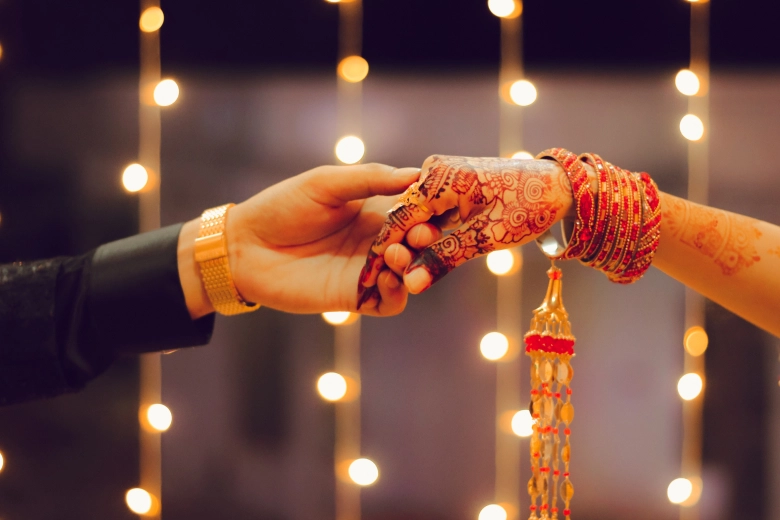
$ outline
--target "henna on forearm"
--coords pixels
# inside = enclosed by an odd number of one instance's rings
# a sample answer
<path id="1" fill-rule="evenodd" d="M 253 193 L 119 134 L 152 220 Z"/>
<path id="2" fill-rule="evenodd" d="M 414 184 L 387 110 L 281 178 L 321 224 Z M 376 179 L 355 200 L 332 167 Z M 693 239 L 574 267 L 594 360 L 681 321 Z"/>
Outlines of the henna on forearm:
<path id="1" fill-rule="evenodd" d="M 669 239 L 675 239 L 705 256 L 711 258 L 726 276 L 734 275 L 761 260 L 757 247 L 757 241 L 763 236 L 757 226 L 759 221 L 748 217 L 696 204 L 686 200 L 671 196 L 666 196 L 663 212 L 664 231 L 668 234 Z"/>

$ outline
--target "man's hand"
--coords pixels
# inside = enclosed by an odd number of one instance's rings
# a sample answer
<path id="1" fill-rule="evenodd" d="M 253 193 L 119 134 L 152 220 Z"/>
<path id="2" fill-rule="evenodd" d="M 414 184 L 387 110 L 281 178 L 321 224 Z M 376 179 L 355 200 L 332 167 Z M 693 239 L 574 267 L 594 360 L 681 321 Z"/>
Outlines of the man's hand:
<path id="1" fill-rule="evenodd" d="M 302 313 L 357 310 L 356 287 L 360 270 L 370 247 L 397 198 L 392 196 L 402 192 L 420 176 L 417 168 L 398 169 L 378 164 L 353 166 L 322 166 L 276 184 L 230 210 L 227 221 L 227 235 L 230 265 L 237 290 L 245 300 L 287 312 Z M 213 311 L 201 284 L 198 269 L 193 260 L 192 249 L 199 226 L 199 218 L 185 224 L 180 237 L 179 256 L 180 276 L 191 315 L 195 318 Z M 367 315 L 388 316 L 400 313 L 406 305 L 407 291 L 400 278 L 388 269 L 383 269 L 375 279 L 378 293 L 361 307 L 360 311 Z"/>

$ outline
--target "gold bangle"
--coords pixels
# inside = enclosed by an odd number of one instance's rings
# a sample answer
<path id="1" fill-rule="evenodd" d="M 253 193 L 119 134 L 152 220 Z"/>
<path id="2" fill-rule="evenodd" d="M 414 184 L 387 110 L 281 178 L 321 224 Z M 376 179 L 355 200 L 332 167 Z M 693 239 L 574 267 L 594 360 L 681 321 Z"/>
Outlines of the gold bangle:
<path id="1" fill-rule="evenodd" d="M 200 269 L 202 282 L 210 301 L 217 312 L 224 315 L 234 315 L 254 311 L 258 309 L 261 305 L 245 301 L 238 292 L 235 286 L 229 264 L 227 245 L 226 228 L 228 210 L 236 204 L 228 204 L 203 211 L 199 235 L 195 242 L 195 259 Z"/>

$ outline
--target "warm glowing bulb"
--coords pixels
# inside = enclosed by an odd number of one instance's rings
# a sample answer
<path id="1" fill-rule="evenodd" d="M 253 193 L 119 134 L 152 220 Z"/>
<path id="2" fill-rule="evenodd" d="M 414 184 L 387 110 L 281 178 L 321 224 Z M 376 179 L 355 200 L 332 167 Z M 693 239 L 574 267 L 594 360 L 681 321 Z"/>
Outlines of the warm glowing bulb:
<path id="1" fill-rule="evenodd" d="M 692 400 L 699 396 L 703 387 L 703 381 L 700 375 L 693 373 L 688 373 L 681 377 L 677 386 L 678 392 L 681 398 L 685 400 Z"/>
<path id="2" fill-rule="evenodd" d="M 357 83 L 362 81 L 367 77 L 369 70 L 369 63 L 361 56 L 354 55 L 345 58 L 338 64 L 338 74 L 345 80 L 352 83 Z"/>
<path id="3" fill-rule="evenodd" d="M 529 152 L 525 151 L 518 151 L 512 155 L 513 160 L 514 159 L 529 160 L 533 160 L 534 156 Z"/>
<path id="4" fill-rule="evenodd" d="M 702 327 L 694 326 L 687 330 L 684 337 L 684 345 L 687 352 L 692 356 L 696 357 L 704 354 L 708 346 L 708 336 L 706 332 Z"/>
<path id="5" fill-rule="evenodd" d="M 354 164 L 358 162 L 363 158 L 365 151 L 365 146 L 362 140 L 355 136 L 347 136 L 339 140 L 335 148 L 336 157 L 342 162 L 346 164 Z"/>
<path id="6" fill-rule="evenodd" d="M 511 100 L 516 104 L 522 106 L 527 106 L 533 104 L 537 97 L 537 91 L 534 85 L 530 81 L 524 80 L 518 80 L 511 85 L 509 93 Z"/>
<path id="7" fill-rule="evenodd" d="M 349 321 L 352 316 L 352 313 L 344 311 L 344 312 L 338 311 L 340 312 L 326 312 L 322 313 L 323 319 L 328 323 L 332 325 L 341 325 L 345 324 Z"/>
<path id="8" fill-rule="evenodd" d="M 497 504 L 492 504 L 483 508 L 479 513 L 478 520 L 507 520 L 508 515 L 505 509 L 501 506 Z"/>
<path id="9" fill-rule="evenodd" d="M 492 14 L 501 18 L 514 18 L 520 15 L 522 11 L 522 2 L 519 0 L 488 0 L 488 7 Z"/>
<path id="10" fill-rule="evenodd" d="M 352 462 L 349 467 L 349 475 L 353 482 L 361 486 L 368 486 L 376 482 L 379 476 L 378 468 L 374 462 L 365 458 L 361 458 Z"/>
<path id="11" fill-rule="evenodd" d="M 701 139 L 704 133 L 704 125 L 700 118 L 692 114 L 687 114 L 682 119 L 680 123 L 680 131 L 685 138 L 692 141 L 697 141 Z"/>
<path id="12" fill-rule="evenodd" d="M 167 79 L 160 81 L 154 90 L 154 101 L 160 106 L 169 106 L 176 102 L 180 93 L 178 84 L 173 79 Z"/>
<path id="13" fill-rule="evenodd" d="M 0 60 L 2 59 L 3 55 L 3 48 L 1 44 L 0 45 Z"/>
<path id="14" fill-rule="evenodd" d="M 533 433 L 533 428 L 536 422 L 533 418 L 529 410 L 521 410 L 512 416 L 511 427 L 513 432 L 520 437 L 530 437 Z"/>
<path id="15" fill-rule="evenodd" d="M 491 252 L 487 256 L 487 264 L 488 268 L 493 274 L 500 275 L 505 275 L 511 272 L 515 262 L 513 253 L 508 250 L 499 250 Z"/>
<path id="16" fill-rule="evenodd" d="M 125 189 L 129 192 L 137 192 L 145 188 L 149 179 L 148 171 L 141 165 L 136 163 L 128 166 L 124 171 L 122 177 L 122 182 Z"/>
<path id="17" fill-rule="evenodd" d="M 142 12 L 139 22 L 140 29 L 144 32 L 150 33 L 157 31 L 162 27 L 164 20 L 164 16 L 163 12 L 160 8 L 155 6 L 156 7 L 150 7 Z"/>
<path id="18" fill-rule="evenodd" d="M 700 82 L 698 76 L 692 71 L 687 69 L 683 69 L 676 75 L 675 82 L 677 89 L 683 94 L 687 96 L 692 96 L 698 94 L 700 87 Z"/>
<path id="19" fill-rule="evenodd" d="M 323 375 L 318 379 L 317 386 L 318 391 L 323 399 L 330 401 L 339 401 L 346 395 L 348 387 L 346 379 L 340 374 L 334 372 L 330 372 Z"/>
<path id="20" fill-rule="evenodd" d="M 670 502 L 674 504 L 681 504 L 690 498 L 693 488 L 691 481 L 685 478 L 679 478 L 672 481 L 667 488 L 667 495 Z"/>
<path id="21" fill-rule="evenodd" d="M 150 425 L 156 430 L 161 432 L 166 431 L 169 429 L 172 423 L 172 414 L 169 408 L 162 404 L 152 404 L 147 410 L 147 419 Z"/>
<path id="22" fill-rule="evenodd" d="M 2 471 L 4 467 L 4 457 L 2 453 L 0 453 L 0 471 Z"/>
<path id="23" fill-rule="evenodd" d="M 153 505 L 153 500 L 152 495 L 145 490 L 140 488 L 132 488 L 126 494 L 126 502 L 128 507 L 132 512 L 140 515 L 144 515 L 151 512 Z"/>
<path id="24" fill-rule="evenodd" d="M 509 345 L 507 337 L 499 332 L 492 332 L 485 335 L 480 342 L 480 351 L 485 358 L 492 361 L 496 361 L 505 356 L 508 351 Z"/>

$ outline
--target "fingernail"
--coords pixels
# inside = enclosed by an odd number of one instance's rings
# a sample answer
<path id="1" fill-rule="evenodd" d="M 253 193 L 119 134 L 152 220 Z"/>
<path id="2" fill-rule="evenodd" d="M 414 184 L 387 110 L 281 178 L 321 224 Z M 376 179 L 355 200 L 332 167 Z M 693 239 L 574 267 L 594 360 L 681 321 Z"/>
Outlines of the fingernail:
<path id="1" fill-rule="evenodd" d="M 392 289 L 396 289 L 400 287 L 401 283 L 401 282 L 396 275 L 391 272 L 388 271 L 388 273 L 386 279 L 386 283 L 388 287 Z"/>
<path id="2" fill-rule="evenodd" d="M 431 277 L 425 268 L 417 268 L 406 274 L 404 278 L 405 283 L 411 293 L 419 294 L 431 286 Z"/>
<path id="3" fill-rule="evenodd" d="M 359 288 L 358 295 L 357 309 L 359 311 L 363 304 L 369 300 L 374 294 L 376 290 L 376 286 L 368 288 L 361 285 Z"/>

